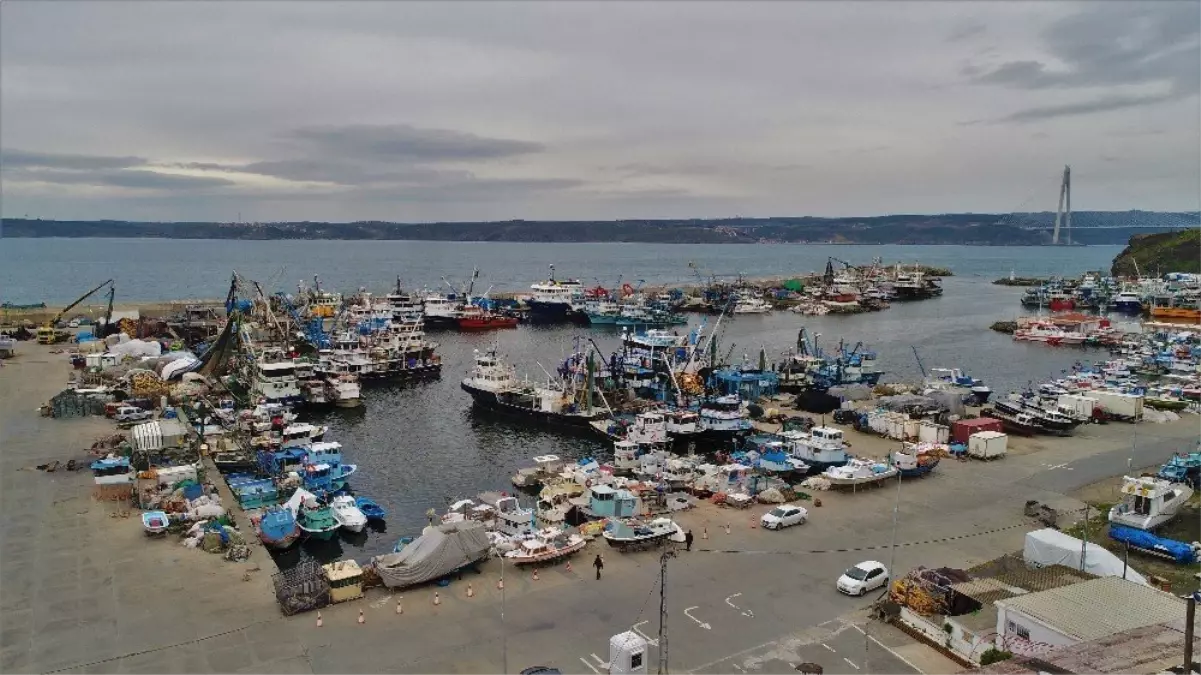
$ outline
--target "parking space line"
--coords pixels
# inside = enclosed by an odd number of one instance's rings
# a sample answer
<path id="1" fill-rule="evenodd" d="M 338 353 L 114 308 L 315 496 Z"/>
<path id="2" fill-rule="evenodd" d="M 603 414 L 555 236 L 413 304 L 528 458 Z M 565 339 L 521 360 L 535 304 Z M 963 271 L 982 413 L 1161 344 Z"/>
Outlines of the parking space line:
<path id="1" fill-rule="evenodd" d="M 867 638 L 896 658 L 904 663 L 918 673 L 924 672 L 914 664 L 891 648 L 882 643 L 873 636 L 868 635 Z"/>
<path id="2" fill-rule="evenodd" d="M 821 643 L 822 646 L 828 650 L 833 653 L 836 653 L 836 650 L 825 643 Z"/>
<path id="3" fill-rule="evenodd" d="M 849 659 L 845 657 L 844 656 L 844 661 L 848 663 L 849 665 L 857 670 L 861 669 L 853 662 Z"/>
<path id="4" fill-rule="evenodd" d="M 600 675 L 600 672 L 589 662 L 583 657 L 579 657 L 582 663 L 590 669 L 591 671 L 597 675 Z"/>

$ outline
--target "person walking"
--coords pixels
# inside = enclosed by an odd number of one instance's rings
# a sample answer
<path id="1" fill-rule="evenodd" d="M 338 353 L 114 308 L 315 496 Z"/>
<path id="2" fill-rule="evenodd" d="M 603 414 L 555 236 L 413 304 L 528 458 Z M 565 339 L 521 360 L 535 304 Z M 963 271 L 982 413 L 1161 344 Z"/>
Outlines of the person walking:
<path id="1" fill-rule="evenodd" d="M 694 537 L 692 532 L 690 529 L 686 532 L 685 537 L 686 551 L 691 551 L 691 547 L 694 541 Z"/>
<path id="2" fill-rule="evenodd" d="M 599 580 L 601 579 L 601 574 L 603 567 L 603 560 L 601 555 L 597 554 L 594 561 L 593 565 L 596 569 L 596 579 Z"/>

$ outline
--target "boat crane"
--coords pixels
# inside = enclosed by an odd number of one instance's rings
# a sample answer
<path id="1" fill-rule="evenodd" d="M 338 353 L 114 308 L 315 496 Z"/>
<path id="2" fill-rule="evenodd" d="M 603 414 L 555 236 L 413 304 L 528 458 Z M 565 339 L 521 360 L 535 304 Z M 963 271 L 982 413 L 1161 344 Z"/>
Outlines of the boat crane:
<path id="1" fill-rule="evenodd" d="M 38 344 L 55 344 L 66 340 L 71 336 L 67 331 L 56 328 L 56 324 L 70 311 L 84 301 L 107 286 L 111 286 L 115 283 L 113 279 L 109 279 L 87 292 L 61 310 L 51 319 L 37 329 L 36 339 Z M 106 321 L 106 327 L 111 321 L 113 292 L 110 294 L 108 314 Z"/>

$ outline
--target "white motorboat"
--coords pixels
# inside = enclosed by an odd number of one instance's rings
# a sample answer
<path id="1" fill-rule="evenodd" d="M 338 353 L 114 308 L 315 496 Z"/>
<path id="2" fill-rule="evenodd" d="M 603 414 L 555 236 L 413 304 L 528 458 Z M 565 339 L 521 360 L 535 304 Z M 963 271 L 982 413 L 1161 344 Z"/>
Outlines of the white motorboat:
<path id="1" fill-rule="evenodd" d="M 586 540 L 578 534 L 554 528 L 545 528 L 529 535 L 522 539 L 518 547 L 504 554 L 505 559 L 517 565 L 549 562 L 569 556 L 583 549 L 586 544 Z"/>
<path id="2" fill-rule="evenodd" d="M 822 476 L 834 486 L 850 486 L 874 483 L 889 479 L 897 475 L 898 469 L 883 462 L 853 458 L 844 465 L 827 468 Z"/>
<path id="3" fill-rule="evenodd" d="M 764 314 L 772 312 L 772 305 L 759 298 L 750 298 L 740 299 L 733 308 L 733 314 Z"/>
<path id="4" fill-rule="evenodd" d="M 341 527 L 352 532 L 361 532 L 367 524 L 367 518 L 357 506 L 353 496 L 344 495 L 332 498 L 330 505 L 334 518 Z"/>
<path id="5" fill-rule="evenodd" d="M 656 545 L 670 538 L 674 541 L 681 536 L 681 527 L 669 518 L 657 518 L 648 522 L 632 518 L 625 520 L 612 520 L 606 526 L 602 535 L 611 546 L 620 550 L 629 549 L 638 549 Z"/>
<path id="6" fill-rule="evenodd" d="M 1181 508 L 1193 496 L 1193 490 L 1187 485 L 1150 477 L 1133 477 L 1125 476 L 1121 490 L 1124 500 L 1111 508 L 1108 516 L 1109 522 L 1143 530 L 1152 530 L 1166 523 L 1176 516 Z"/>
<path id="7" fill-rule="evenodd" d="M 563 463 L 559 456 L 551 454 L 533 457 L 534 466 L 520 469 L 511 479 L 512 484 L 519 488 L 536 488 L 541 486 L 545 481 L 557 476 L 563 469 Z"/>

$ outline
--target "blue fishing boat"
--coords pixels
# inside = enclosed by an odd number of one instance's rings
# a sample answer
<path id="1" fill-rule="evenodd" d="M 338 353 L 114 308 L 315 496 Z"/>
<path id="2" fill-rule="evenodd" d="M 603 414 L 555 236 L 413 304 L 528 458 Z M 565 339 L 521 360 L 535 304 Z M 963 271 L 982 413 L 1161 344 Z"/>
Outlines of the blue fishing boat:
<path id="1" fill-rule="evenodd" d="M 900 473 L 903 478 L 922 477 L 932 472 L 940 462 L 939 456 L 919 449 L 911 444 L 906 444 L 902 450 L 891 453 L 890 462 Z"/>
<path id="2" fill-rule="evenodd" d="M 268 547 L 282 549 L 289 547 L 299 538 L 301 531 L 295 515 L 287 508 L 278 506 L 268 507 L 259 520 L 258 525 L 260 540 Z"/>
<path id="3" fill-rule="evenodd" d="M 357 496 L 355 499 L 355 504 L 364 515 L 370 520 L 383 520 L 386 516 L 386 511 L 370 498 L 363 496 Z"/>
<path id="4" fill-rule="evenodd" d="M 273 480 L 255 477 L 244 474 L 229 474 L 226 478 L 228 486 L 244 509 L 252 509 L 277 504 L 280 497 L 278 489 Z"/>
<path id="5" fill-rule="evenodd" d="M 1177 454 L 1161 467 L 1158 473 L 1158 477 L 1171 482 L 1188 484 L 1195 489 L 1201 489 L 1201 451 L 1187 454 Z"/>

